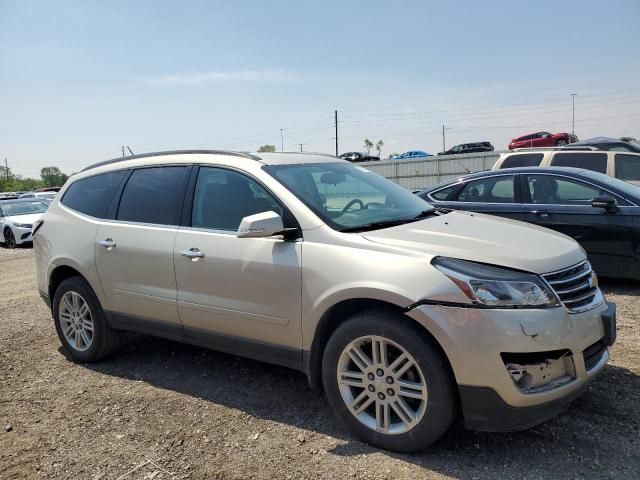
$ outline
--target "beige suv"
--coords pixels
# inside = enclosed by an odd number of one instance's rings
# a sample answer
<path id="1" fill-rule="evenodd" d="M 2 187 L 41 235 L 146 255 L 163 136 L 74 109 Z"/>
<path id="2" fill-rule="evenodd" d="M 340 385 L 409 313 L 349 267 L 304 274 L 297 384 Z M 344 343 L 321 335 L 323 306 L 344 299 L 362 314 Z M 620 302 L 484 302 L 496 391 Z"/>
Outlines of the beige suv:
<path id="1" fill-rule="evenodd" d="M 408 451 L 424 448 L 442 435 L 459 413 L 469 429 L 496 431 L 526 428 L 552 417 L 579 395 L 608 361 L 608 348 L 615 339 L 615 306 L 605 301 L 583 250 L 572 239 L 545 229 L 485 215 L 463 212 L 439 213 L 418 197 L 366 169 L 334 157 L 312 154 L 246 154 L 212 151 L 183 151 L 134 156 L 91 166 L 71 178 L 34 229 L 38 288 L 51 310 L 60 342 L 71 356 L 81 362 L 98 361 L 113 351 L 122 330 L 146 333 L 291 367 L 306 373 L 312 386 L 323 387 L 335 414 L 366 442 L 391 450 Z"/>
<path id="2" fill-rule="evenodd" d="M 494 170 L 510 168 L 539 166 L 570 167 L 581 168 L 594 171 L 635 184 L 640 186 L 640 153 L 598 150 L 594 147 L 573 147 L 569 146 L 560 148 L 528 148 L 516 149 L 510 152 L 501 154 L 492 168 Z"/>

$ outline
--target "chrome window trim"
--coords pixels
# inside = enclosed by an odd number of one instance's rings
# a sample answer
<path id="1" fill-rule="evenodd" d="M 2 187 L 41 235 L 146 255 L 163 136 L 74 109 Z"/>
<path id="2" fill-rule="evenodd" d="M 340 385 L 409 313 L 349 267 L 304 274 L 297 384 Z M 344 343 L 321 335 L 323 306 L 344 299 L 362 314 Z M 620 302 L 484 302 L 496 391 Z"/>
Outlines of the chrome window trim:
<path id="1" fill-rule="evenodd" d="M 514 176 L 514 195 L 515 193 L 515 176 L 520 175 L 520 173 L 514 173 L 503 173 L 492 175 L 488 175 L 480 176 L 476 178 L 472 179 L 467 182 L 464 180 L 458 180 L 439 189 L 429 193 L 427 196 L 428 197 L 435 202 L 460 203 L 460 204 L 481 203 L 484 205 L 493 205 L 516 204 L 521 205 L 521 203 L 513 202 L 502 202 L 498 203 L 480 202 L 462 202 L 455 200 L 440 200 L 434 199 L 431 195 L 439 192 L 447 188 L 458 185 L 464 183 L 469 183 L 472 181 L 481 180 L 486 178 L 490 178 L 504 176 Z"/>

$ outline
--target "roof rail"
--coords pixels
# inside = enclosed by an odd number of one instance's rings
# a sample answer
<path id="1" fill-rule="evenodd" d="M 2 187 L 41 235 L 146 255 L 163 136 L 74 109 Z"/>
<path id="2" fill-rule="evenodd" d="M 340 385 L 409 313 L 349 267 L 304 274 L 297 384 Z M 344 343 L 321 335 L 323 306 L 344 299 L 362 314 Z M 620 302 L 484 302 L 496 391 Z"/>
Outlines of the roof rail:
<path id="1" fill-rule="evenodd" d="M 332 154 L 329 154 L 321 152 L 310 152 L 306 151 L 304 152 L 292 151 L 288 151 L 286 152 L 265 152 L 263 153 L 278 154 L 286 154 L 307 155 L 314 155 L 325 156 L 335 158 L 339 158 Z"/>
<path id="2" fill-rule="evenodd" d="M 576 146 L 566 145 L 568 146 L 544 147 L 524 147 L 512 149 L 511 152 L 542 151 L 559 151 L 563 150 L 592 151 L 597 151 L 601 150 L 592 146 Z"/>
<path id="3" fill-rule="evenodd" d="M 232 151 L 216 150 L 176 150 L 172 151 L 167 151 L 153 152 L 133 155 L 125 157 L 121 157 L 96 163 L 88 166 L 81 170 L 82 172 L 102 166 L 125 161 L 158 156 L 194 154 L 201 154 L 224 155 L 240 157 L 260 161 L 261 159 L 259 156 L 248 153 L 244 153 Z"/>

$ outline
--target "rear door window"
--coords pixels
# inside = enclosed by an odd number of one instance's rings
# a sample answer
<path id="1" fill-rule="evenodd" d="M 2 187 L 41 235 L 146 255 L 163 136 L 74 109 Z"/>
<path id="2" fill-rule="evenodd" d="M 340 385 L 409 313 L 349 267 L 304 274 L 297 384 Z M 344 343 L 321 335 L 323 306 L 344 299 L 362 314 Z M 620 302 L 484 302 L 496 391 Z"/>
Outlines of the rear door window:
<path id="1" fill-rule="evenodd" d="M 526 153 L 522 154 L 515 154 L 507 156 L 502 163 L 500 169 L 506 168 L 525 167 L 539 166 L 542 160 L 544 155 L 541 153 Z"/>
<path id="2" fill-rule="evenodd" d="M 551 166 L 581 168 L 606 174 L 607 164 L 607 153 L 598 153 L 582 152 L 568 153 L 555 153 L 551 161 Z"/>
<path id="3" fill-rule="evenodd" d="M 178 206 L 188 167 L 184 166 L 167 166 L 136 169 L 131 175 L 123 191 L 117 213 L 117 220 L 144 223 L 166 225 L 175 225 L 179 224 Z"/>
<path id="4" fill-rule="evenodd" d="M 122 170 L 97 175 L 81 179 L 71 184 L 65 193 L 61 201 L 62 204 L 76 211 L 98 218 L 104 218 L 108 209 L 119 186 L 128 171 Z"/>
<path id="5" fill-rule="evenodd" d="M 620 154 L 615 154 L 615 176 L 616 178 L 628 181 L 636 181 L 640 180 L 640 156 L 636 155 Z"/>

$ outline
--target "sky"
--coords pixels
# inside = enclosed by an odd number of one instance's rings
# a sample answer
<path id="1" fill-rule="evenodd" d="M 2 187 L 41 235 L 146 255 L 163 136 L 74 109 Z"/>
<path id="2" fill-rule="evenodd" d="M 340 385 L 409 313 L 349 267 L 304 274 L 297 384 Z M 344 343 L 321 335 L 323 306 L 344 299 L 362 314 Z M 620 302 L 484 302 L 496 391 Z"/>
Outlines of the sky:
<path id="1" fill-rule="evenodd" d="M 14 174 L 37 177 L 43 166 L 58 166 L 66 173 L 76 172 L 90 163 L 119 156 L 125 144 L 136 153 L 183 148 L 214 148 L 254 151 L 262 144 L 284 145 L 284 150 L 335 152 L 334 110 L 338 111 L 340 152 L 363 150 L 363 140 L 383 141 L 382 155 L 414 149 L 435 153 L 442 150 L 442 125 L 446 126 L 446 147 L 470 141 L 491 141 L 497 150 L 504 149 L 512 137 L 541 130 L 555 132 L 572 131 L 572 92 L 575 96 L 575 132 L 581 139 L 599 135 L 640 137 L 640 0 L 555 2 L 386 0 L 260 1 L 61 0 L 57 1 L 0 0 L 0 161 L 6 157 Z"/>

